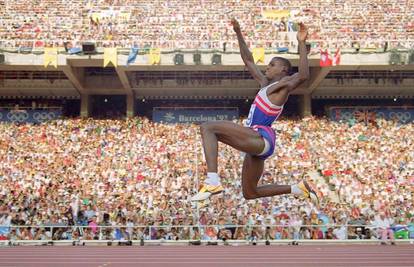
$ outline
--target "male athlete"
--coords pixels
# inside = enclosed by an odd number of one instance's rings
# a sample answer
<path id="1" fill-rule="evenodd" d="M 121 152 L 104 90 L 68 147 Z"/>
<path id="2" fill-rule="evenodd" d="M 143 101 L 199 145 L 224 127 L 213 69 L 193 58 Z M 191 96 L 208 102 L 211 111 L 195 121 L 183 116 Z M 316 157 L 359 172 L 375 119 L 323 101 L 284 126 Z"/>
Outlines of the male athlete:
<path id="1" fill-rule="evenodd" d="M 264 161 L 273 154 L 275 147 L 275 133 L 271 126 L 281 113 L 290 93 L 309 78 L 309 70 L 306 45 L 307 27 L 301 22 L 297 36 L 299 47 L 299 72 L 289 76 L 292 67 L 288 60 L 280 57 L 274 57 L 267 66 L 264 75 L 255 64 L 253 57 L 246 44 L 241 32 L 240 25 L 236 19 L 232 19 L 232 24 L 238 40 L 242 59 L 255 80 L 259 82 L 261 87 L 250 109 L 246 127 L 229 121 L 208 122 L 201 125 L 201 132 L 203 145 L 207 166 L 207 178 L 198 193 L 192 197 L 191 201 L 202 201 L 207 199 L 212 195 L 223 191 L 217 171 L 218 145 L 219 141 L 246 153 L 242 169 L 242 186 L 243 196 L 247 199 L 251 199 L 291 193 L 308 198 L 317 205 L 319 204 L 318 195 L 308 182 L 303 181 L 295 185 L 282 185 L 272 184 L 258 186 L 258 182 L 261 177 L 264 167 Z"/>

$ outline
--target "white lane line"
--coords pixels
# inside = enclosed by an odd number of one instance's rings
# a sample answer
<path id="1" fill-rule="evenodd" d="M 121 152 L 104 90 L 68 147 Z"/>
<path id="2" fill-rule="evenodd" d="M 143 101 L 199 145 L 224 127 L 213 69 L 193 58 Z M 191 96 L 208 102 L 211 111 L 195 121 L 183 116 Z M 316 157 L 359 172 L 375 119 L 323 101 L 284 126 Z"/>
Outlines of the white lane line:
<path id="1" fill-rule="evenodd" d="M 104 255 L 100 256 L 91 254 L 86 257 L 62 255 L 62 256 L 53 255 L 53 257 L 49 256 L 45 256 L 37 255 L 26 256 L 27 259 L 33 260 L 42 259 L 46 257 L 49 259 L 71 259 L 75 258 L 96 259 L 126 259 L 124 258 L 133 259 L 155 259 L 151 256 L 135 256 L 137 255 L 123 256 L 116 255 L 114 256 L 108 255 Z M 312 260 L 316 259 L 320 260 L 331 259 L 358 260 L 363 259 L 368 257 L 355 257 L 333 256 L 327 256 L 313 255 L 305 257 L 302 255 L 294 257 L 294 259 Z M 158 259 L 167 259 L 165 260 L 174 259 L 184 259 L 182 260 L 192 259 L 207 260 L 212 259 L 212 257 L 199 256 L 191 255 L 186 256 L 172 255 L 162 257 L 155 257 Z M 226 256 L 215 257 L 213 258 L 227 259 L 251 259 L 253 256 L 242 256 L 236 257 L 233 255 L 228 255 Z M 293 257 L 285 256 L 269 256 L 265 257 L 253 257 L 256 259 L 290 259 Z M 379 258 L 386 260 L 397 259 L 402 259 L 401 255 L 393 255 Z M 1 259 L 14 259 L 17 257 L 10 255 L 1 257 Z M 407 256 L 412 256 L 412 254 L 407 254 Z M 374 258 L 373 256 L 368 258 Z M 375 259 L 379 259 L 376 256 Z M 412 257 L 411 260 L 414 260 Z"/>
<path id="2" fill-rule="evenodd" d="M 190 262 L 186 261 L 187 262 L 174 262 L 174 264 L 178 263 L 193 264 L 230 264 L 234 263 L 243 264 L 264 264 L 268 263 L 283 264 L 315 264 L 315 262 L 303 261 L 269 261 L 261 262 L 253 261 L 231 262 L 220 261 L 208 262 L 209 263 L 204 262 L 194 261 Z M 173 264 L 172 262 L 156 261 L 145 261 L 141 262 L 131 261 L 114 261 L 109 264 L 139 264 L 143 263 L 148 264 L 146 263 L 157 264 Z M 57 261 L 44 261 L 42 262 L 30 262 L 33 264 L 58 264 L 56 263 L 65 264 L 69 264 L 65 262 Z M 384 262 L 380 261 L 366 261 L 362 262 L 358 262 L 358 264 L 378 264 L 378 266 L 383 266 Z M 29 262 L 13 261 L 2 261 L 1 264 L 26 264 Z M 72 264 L 76 264 L 80 263 L 85 264 L 94 264 L 92 263 L 102 264 L 102 262 L 96 262 L 78 261 L 74 261 L 69 263 Z M 343 262 L 332 261 L 328 262 L 322 262 L 319 264 L 349 264 L 349 262 Z M 398 264 L 403 262 L 397 262 Z"/>
<path id="3" fill-rule="evenodd" d="M 177 254 L 178 253 L 182 253 L 203 254 L 207 255 L 209 254 L 213 255 L 228 254 L 228 253 L 245 255 L 246 253 L 254 255 L 263 254 L 297 254 L 301 253 L 310 254 L 319 254 L 323 255 L 327 254 L 370 254 L 374 255 L 393 254 L 398 254 L 405 253 L 410 254 L 414 252 L 414 246 L 412 250 L 385 251 L 357 251 L 353 252 L 349 251 L 328 252 L 324 251 L 277 251 L 279 250 L 265 252 L 253 251 L 247 251 L 243 252 L 235 251 L 214 252 L 208 251 L 169 251 L 156 251 L 158 250 L 150 251 L 142 251 L 138 250 L 134 251 L 115 251 L 111 250 L 103 251 L 92 251 L 88 250 L 72 251 L 59 250 L 51 251 L 44 251 L 22 250 L 14 250 L 4 251 L 0 250 L 0 254 L 17 253 L 31 253 L 29 254 L 38 253 L 59 253 L 57 252 L 68 254 L 68 253 L 75 254 L 81 253 L 84 254 L 107 254 L 111 252 L 115 253 L 126 254 L 136 253 L 137 254 L 149 254 L 160 255 L 160 253 L 166 254 L 171 253 Z"/>

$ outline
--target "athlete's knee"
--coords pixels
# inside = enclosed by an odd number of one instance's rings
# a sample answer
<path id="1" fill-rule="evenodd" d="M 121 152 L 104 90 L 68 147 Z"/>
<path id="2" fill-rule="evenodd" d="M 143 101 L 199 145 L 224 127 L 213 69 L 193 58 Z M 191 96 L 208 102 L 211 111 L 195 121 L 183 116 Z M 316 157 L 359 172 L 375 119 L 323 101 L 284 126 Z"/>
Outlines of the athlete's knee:
<path id="1" fill-rule="evenodd" d="M 247 190 L 243 190 L 243 197 L 247 200 L 255 199 L 259 197 L 258 196 L 256 192 L 249 191 Z"/>
<path id="2" fill-rule="evenodd" d="M 202 124 L 201 123 L 200 129 L 202 134 L 209 133 L 213 132 L 214 134 L 215 123 L 213 122 L 206 122 Z"/>

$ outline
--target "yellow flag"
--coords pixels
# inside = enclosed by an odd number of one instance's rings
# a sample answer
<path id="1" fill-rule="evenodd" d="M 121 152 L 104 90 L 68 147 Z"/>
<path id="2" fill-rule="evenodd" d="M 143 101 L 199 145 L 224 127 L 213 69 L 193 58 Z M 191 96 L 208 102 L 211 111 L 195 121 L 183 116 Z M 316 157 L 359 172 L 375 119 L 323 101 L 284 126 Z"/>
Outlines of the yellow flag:
<path id="1" fill-rule="evenodd" d="M 96 23 L 100 23 L 99 22 L 101 19 L 101 14 L 99 13 L 92 13 L 91 16 L 92 21 Z"/>
<path id="2" fill-rule="evenodd" d="M 153 65 L 155 64 L 159 64 L 160 62 L 161 56 L 161 52 L 159 48 L 152 48 L 154 49 L 150 49 L 149 60 L 149 64 Z"/>
<path id="3" fill-rule="evenodd" d="M 279 19 L 284 17 L 285 18 L 289 17 L 290 13 L 290 11 L 288 10 L 264 10 L 262 11 L 262 15 L 264 18 L 271 19 Z"/>
<path id="4" fill-rule="evenodd" d="M 119 14 L 119 18 L 124 19 L 122 20 L 128 21 L 130 19 L 131 13 L 127 12 L 122 12 Z"/>
<path id="5" fill-rule="evenodd" d="M 57 68 L 57 48 L 53 47 L 54 48 L 45 48 L 44 51 L 44 66 L 45 68 L 49 66 L 47 65 L 51 65 Z"/>
<path id="6" fill-rule="evenodd" d="M 117 48 L 104 48 L 104 67 L 105 67 L 110 63 L 112 63 L 116 68 L 117 66 Z"/>
<path id="7" fill-rule="evenodd" d="M 264 63 L 265 57 L 265 50 L 262 46 L 261 48 L 253 48 L 253 54 L 254 62 L 257 63 L 259 62 Z"/>

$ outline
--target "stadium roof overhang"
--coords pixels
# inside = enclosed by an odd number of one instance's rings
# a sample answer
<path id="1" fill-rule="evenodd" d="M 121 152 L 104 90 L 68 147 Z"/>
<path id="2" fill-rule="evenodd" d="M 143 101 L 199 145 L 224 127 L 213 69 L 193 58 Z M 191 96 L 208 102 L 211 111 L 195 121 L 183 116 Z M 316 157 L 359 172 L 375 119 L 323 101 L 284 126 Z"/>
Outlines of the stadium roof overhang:
<path id="1" fill-rule="evenodd" d="M 103 67 L 103 58 L 76 57 L 70 56 L 59 58 L 57 68 L 50 66 L 45 68 L 38 56 L 23 55 L 19 56 L 15 55 L 3 64 L 0 64 L 0 96 L 34 96 L 57 97 L 77 97 L 81 95 L 100 94 L 118 94 L 133 95 L 137 97 L 172 97 L 176 96 L 189 97 L 198 96 L 215 97 L 254 97 L 259 85 L 250 77 L 246 77 L 246 70 L 237 53 L 230 56 L 223 56 L 223 63 L 218 65 L 206 64 L 196 65 L 192 63 L 180 65 L 175 65 L 171 58 L 161 58 L 162 65 L 154 65 L 135 63 L 130 65 L 122 64 L 122 60 L 118 60 L 118 66 Z M 312 78 L 294 92 L 296 94 L 308 94 L 318 98 L 329 97 L 343 97 L 362 96 L 379 97 L 400 95 L 414 97 L 414 65 L 389 65 L 383 55 L 374 59 L 369 54 L 364 61 L 364 55 L 358 55 L 359 61 L 354 59 L 346 61 L 342 65 L 323 68 L 319 67 L 319 56 L 313 56 L 310 60 Z M 397 73 L 402 81 L 396 85 L 390 82 L 386 84 L 370 83 L 368 78 L 352 77 L 355 82 L 346 84 L 336 83 L 335 78 L 330 77 L 334 73 L 342 73 L 344 77 L 336 79 L 348 79 L 347 75 L 352 72 L 364 74 L 368 72 L 381 74 L 386 73 Z M 289 56 L 293 66 L 297 66 L 298 62 L 297 56 Z M 259 66 L 263 71 L 267 65 L 261 63 Z M 396 80 L 395 76 L 390 75 L 391 79 Z M 271 56 L 267 56 L 266 63 Z"/>

